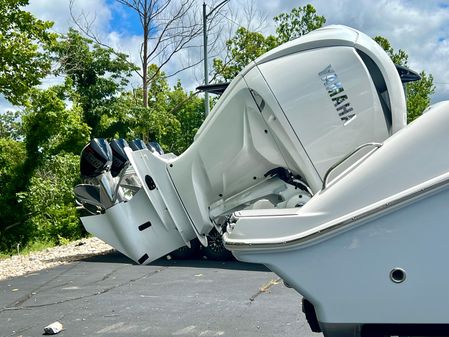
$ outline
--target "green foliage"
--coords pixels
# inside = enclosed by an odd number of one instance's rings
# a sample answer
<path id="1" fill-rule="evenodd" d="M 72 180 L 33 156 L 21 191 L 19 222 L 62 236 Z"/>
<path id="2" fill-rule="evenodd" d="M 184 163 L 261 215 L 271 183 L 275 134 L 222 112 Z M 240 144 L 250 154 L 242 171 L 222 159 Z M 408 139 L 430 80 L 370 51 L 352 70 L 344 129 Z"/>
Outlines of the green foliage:
<path id="1" fill-rule="evenodd" d="M 110 119 L 107 128 L 101 126 L 101 120 L 103 116 L 112 117 L 115 115 L 114 105 L 117 97 L 127 84 L 132 72 L 137 69 L 134 65 L 127 61 L 127 55 L 115 52 L 113 49 L 103 47 L 86 38 L 82 37 L 76 30 L 70 29 L 66 36 L 61 37 L 52 49 L 56 56 L 55 59 L 60 65 L 57 74 L 65 74 L 69 84 L 71 84 L 79 97 L 79 103 L 82 109 L 83 115 L 83 119 L 90 127 L 94 136 L 99 137 L 110 137 L 111 135 L 102 133 L 107 129 L 112 127 Z"/>
<path id="2" fill-rule="evenodd" d="M 396 52 L 391 45 L 391 44 L 388 39 L 385 38 L 381 36 L 377 36 L 373 38 L 387 53 L 390 57 L 392 59 L 393 63 L 404 66 L 407 66 L 408 62 L 408 55 L 404 50 L 400 49 Z"/>
<path id="3" fill-rule="evenodd" d="M 25 227 L 34 234 L 32 239 L 43 240 L 59 244 L 62 238 L 69 239 L 76 239 L 81 237 L 82 231 L 75 205 L 72 189 L 75 184 L 79 182 L 79 156 L 73 154 L 61 152 L 62 153 L 48 157 L 43 162 L 35 171 L 30 180 L 29 186 L 26 191 L 18 194 L 20 200 L 30 215 L 25 223 Z"/>
<path id="4" fill-rule="evenodd" d="M 114 100 L 109 107 L 114 112 L 113 114 L 105 113 L 101 115 L 98 131 L 98 135 L 94 134 L 91 136 L 97 136 L 101 135 L 112 138 L 122 138 L 129 139 L 137 137 L 135 127 L 139 117 L 143 115 L 145 111 L 141 103 L 141 90 L 136 90 L 131 92 L 123 92 L 118 96 Z"/>
<path id="5" fill-rule="evenodd" d="M 28 4 L 28 0 L 0 0 L 0 94 L 3 94 L 8 100 L 14 104 L 19 104 L 23 102 L 30 89 L 40 83 L 41 79 L 45 77 L 51 70 L 51 64 L 49 56 L 45 50 L 50 47 L 56 38 L 55 34 L 48 32 L 54 23 L 37 19 L 31 14 L 20 8 Z"/>
<path id="6" fill-rule="evenodd" d="M 79 238 L 81 231 L 72 193 L 73 187 L 79 178 L 79 156 L 72 153 L 60 152 L 73 150 L 87 141 L 88 128 L 71 115 L 72 110 L 63 109 L 56 99 L 45 100 L 48 90 L 39 93 L 45 97 L 40 103 L 46 108 L 33 110 L 24 116 L 25 141 L 19 141 L 8 138 L 0 138 L 0 206 L 0 251 L 8 251 L 12 249 L 19 243 L 23 246 L 37 238 L 55 243 L 59 242 L 60 238 Z M 62 110 L 53 110 L 54 106 L 59 106 Z M 40 135 L 39 128 L 45 129 Z M 86 133 L 82 140 L 82 132 Z M 81 126 L 81 131 L 75 126 Z"/>
<path id="7" fill-rule="evenodd" d="M 149 90 L 148 108 L 143 108 L 140 103 L 142 95 L 142 90 L 137 90 L 131 95 L 122 95 L 118 100 L 128 107 L 128 120 L 131 121 L 132 128 L 132 132 L 127 134 L 141 138 L 146 142 L 155 140 L 159 143 L 165 151 L 180 154 L 190 145 L 197 130 L 204 119 L 204 101 L 193 94 L 186 94 L 179 81 L 172 90 L 169 88 L 164 72 L 159 72 L 155 65 L 151 65 L 148 71 L 153 77 Z"/>
<path id="8" fill-rule="evenodd" d="M 34 89 L 31 94 L 31 98 L 25 111 L 23 118 L 23 128 L 28 156 L 34 163 L 39 157 L 54 155 L 62 151 L 74 153 L 79 153 L 89 138 L 89 128 L 82 120 L 82 112 L 79 106 L 75 103 L 69 109 L 65 100 L 70 93 L 66 86 L 54 86 L 44 90 Z"/>
<path id="9" fill-rule="evenodd" d="M 78 237 L 80 230 L 72 194 L 72 190 L 78 170 L 79 160 L 77 154 L 89 139 L 89 128 L 81 119 L 82 115 L 80 107 L 76 103 L 72 92 L 65 86 L 55 86 L 45 90 L 31 89 L 26 107 L 21 113 L 21 123 L 17 124 L 16 115 L 12 114 L 2 119 L 2 138 L 0 138 L 0 201 L 0 250 L 7 251 L 15 247 L 17 243 L 24 245 L 36 236 L 56 242 L 55 233 L 59 232 L 64 237 Z M 72 107 L 67 107 L 66 99 L 72 95 Z M 50 230 L 50 222 L 55 228 Z"/>
<path id="10" fill-rule="evenodd" d="M 179 81 L 174 88 L 168 94 L 168 110 L 171 111 L 174 116 L 180 124 L 179 132 L 177 133 L 172 144 L 168 150 L 176 154 L 180 154 L 186 150 L 194 140 L 194 137 L 204 120 L 204 100 L 200 98 L 192 93 L 186 93 L 182 87 Z"/>
<path id="11" fill-rule="evenodd" d="M 258 57 L 277 46 L 277 39 L 273 36 L 266 37 L 262 34 L 257 32 L 252 32 L 242 27 L 237 29 L 235 36 L 226 42 L 227 54 L 228 62 L 217 58 L 214 59 L 213 64 L 215 71 L 223 80 L 227 81 L 233 79 L 245 66 Z"/>
<path id="12" fill-rule="evenodd" d="M 7 138 L 17 140 L 21 138 L 22 134 L 22 125 L 20 117 L 21 117 L 21 113 L 20 109 L 15 111 L 7 111 L 0 115 L 0 138 Z"/>
<path id="13" fill-rule="evenodd" d="M 0 138 L 0 188 L 1 190 L 0 199 L 2 199 L 15 194 L 15 187 L 22 178 L 21 173 L 23 169 L 23 165 L 25 161 L 26 155 L 25 147 L 23 142 L 18 141 L 6 138 Z M 1 208 L 0 211 L 4 212 L 5 208 Z M 4 218 L 2 215 L 0 219 Z"/>
<path id="14" fill-rule="evenodd" d="M 0 260 L 8 258 L 15 254 L 19 254 L 23 256 L 25 256 L 31 254 L 32 252 L 41 251 L 55 246 L 55 243 L 46 241 L 44 240 L 37 240 L 26 243 L 23 247 L 21 244 L 17 244 L 15 248 L 5 253 L 0 252 Z"/>
<path id="15" fill-rule="evenodd" d="M 17 105 L 27 103 L 30 92 L 51 71 L 51 60 L 47 51 L 56 40 L 56 34 L 50 33 L 49 30 L 53 23 L 36 19 L 32 14 L 23 10 L 22 7 L 28 5 L 28 0 L 0 0 L 0 94 L 4 95 L 10 102 Z M 25 143 L 23 142 L 22 111 L 10 111 L 0 116 L 0 250 L 6 250 L 18 243 L 23 243 L 30 238 L 30 233 L 22 223 L 25 213 L 24 209 L 17 199 L 16 194 L 24 189 L 27 184 L 27 176 L 26 163 L 29 159 Z"/>
<path id="16" fill-rule="evenodd" d="M 316 10 L 310 3 L 302 7 L 293 8 L 290 13 L 282 13 L 274 18 L 276 25 L 276 31 L 278 44 L 281 44 L 306 34 L 323 26 L 326 21 L 325 17 L 317 15 Z"/>
<path id="17" fill-rule="evenodd" d="M 421 78 L 419 81 L 411 82 L 406 85 L 407 111 L 407 120 L 408 124 L 421 115 L 426 108 L 430 105 L 430 98 L 436 89 L 433 83 L 433 76 L 422 71 L 420 74 Z M 395 51 L 388 39 L 377 35 L 374 39 L 387 53 L 395 64 L 406 66 L 408 65 L 408 54 L 403 50 Z"/>
<path id="18" fill-rule="evenodd" d="M 167 110 L 167 93 L 170 90 L 164 73 L 159 71 L 156 65 L 150 65 L 148 69 L 148 73 L 153 79 L 148 88 L 148 108 L 142 107 L 141 103 L 134 107 L 132 111 L 134 113 L 132 117 L 134 122 L 133 125 L 134 136 L 142 139 L 146 142 L 154 140 L 158 141 L 164 149 L 168 149 L 172 140 L 169 138 L 174 136 L 179 131 L 179 122 Z M 134 92 L 133 100 L 137 102 L 141 102 L 144 92 L 140 89 Z"/>
<path id="19" fill-rule="evenodd" d="M 41 251 L 45 249 L 54 247 L 56 243 L 43 240 L 36 239 L 30 242 L 29 242 L 24 246 L 19 246 L 18 252 L 22 255 L 28 255 L 33 252 L 37 251 Z"/>
<path id="20" fill-rule="evenodd" d="M 166 151 L 171 151 L 172 146 L 176 141 L 177 136 L 180 132 L 181 126 L 179 122 L 175 117 L 175 116 L 164 110 L 155 110 L 148 114 L 148 118 L 146 124 L 148 128 L 148 140 L 154 140 L 158 141 L 162 148 Z"/>
<path id="21" fill-rule="evenodd" d="M 407 84 L 406 90 L 407 96 L 407 119 L 408 123 L 414 120 L 421 115 L 426 108 L 430 105 L 430 96 L 434 93 L 435 89 L 433 82 L 433 77 L 430 73 L 429 75 L 423 71 L 419 74 L 422 78 L 418 81 Z"/>
<path id="22" fill-rule="evenodd" d="M 232 80 L 245 66 L 258 57 L 281 44 L 290 40 L 301 36 L 313 30 L 320 28 L 326 21 L 324 17 L 316 15 L 316 9 L 309 4 L 302 7 L 293 8 L 290 13 L 282 13 L 274 18 L 276 26 L 276 35 L 265 36 L 261 33 L 249 31 L 241 26 L 232 38 L 226 42 L 227 54 L 226 59 L 215 58 L 213 62 L 214 71 L 216 72 L 218 79 L 226 81 Z"/>
<path id="23" fill-rule="evenodd" d="M 48 32 L 53 23 L 39 20 L 20 8 L 28 4 L 28 0 L 0 0 L 0 91 L 12 104 L 21 105 L 20 110 L 7 112 L 0 117 L 0 251 L 7 251 L 15 248 L 17 244 L 23 246 L 34 239 L 33 236 L 56 242 L 62 237 L 78 237 L 80 232 L 79 222 L 74 205 L 72 189 L 77 178 L 79 161 L 77 154 L 89 139 L 90 129 L 83 121 L 83 111 L 80 102 L 82 97 L 72 90 L 73 78 L 66 77 L 65 85 L 54 86 L 45 90 L 37 89 L 36 85 L 51 71 L 51 60 L 50 50 L 54 52 L 61 50 L 55 34 Z M 119 82 L 110 63 L 100 75 Z M 106 81 L 99 85 L 107 88 L 101 94 L 108 91 L 111 95 L 116 93 Z M 106 63 L 106 57 L 96 57 Z M 99 49 L 94 49 L 96 53 L 103 55 Z M 107 73 L 111 69 L 111 74 Z"/>
<path id="24" fill-rule="evenodd" d="M 0 251 L 8 250 L 12 246 L 21 238 L 25 239 L 29 235 L 24 227 L 19 226 L 22 216 L 24 212 L 21 204 L 17 202 L 16 194 L 24 185 L 24 165 L 26 157 L 25 143 L 8 138 L 0 138 L 0 229 Z"/>

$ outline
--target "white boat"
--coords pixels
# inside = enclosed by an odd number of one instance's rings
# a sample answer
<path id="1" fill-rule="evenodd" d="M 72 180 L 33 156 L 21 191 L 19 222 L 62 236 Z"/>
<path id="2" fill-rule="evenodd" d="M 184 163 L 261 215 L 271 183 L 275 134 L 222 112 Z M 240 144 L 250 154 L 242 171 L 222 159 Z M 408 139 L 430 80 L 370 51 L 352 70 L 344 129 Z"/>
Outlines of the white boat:
<path id="1" fill-rule="evenodd" d="M 449 275 L 444 265 L 449 214 L 448 178 L 449 164 L 449 103 L 436 104 L 414 123 L 406 127 L 406 107 L 403 83 L 418 78 L 414 73 L 402 67 L 397 68 L 380 46 L 365 34 L 345 26 L 328 26 L 272 50 L 247 66 L 229 85 L 199 130 L 192 145 L 178 157 L 138 145 L 134 151 L 123 142 L 123 152 L 117 161 L 105 141 L 93 140 L 82 153 L 82 167 L 88 185 L 81 185 L 76 190 L 79 202 L 95 214 L 81 219 L 87 230 L 115 247 L 138 263 L 146 264 L 196 239 L 208 247 L 211 231 L 222 233 L 226 246 L 240 260 L 265 264 L 305 297 L 304 308 L 314 330 L 324 332 L 325 337 L 346 336 L 364 336 L 377 331 L 384 334 L 409 333 L 409 329 L 444 329 L 449 305 L 444 291 Z M 120 162 L 124 165 L 111 171 L 111 166 Z"/>
<path id="2" fill-rule="evenodd" d="M 326 185 L 300 209 L 259 212 L 255 211 L 238 211 L 224 236 L 225 245 L 239 260 L 265 264 L 308 300 L 308 317 L 315 322 L 315 330 L 324 332 L 324 336 L 358 336 L 379 330 L 383 335 L 437 332 L 445 336 L 448 332 L 449 292 L 449 270 L 444 264 L 449 252 L 447 241 L 449 231 L 449 101 L 434 106 L 414 122 L 387 140 L 382 145 Z"/>

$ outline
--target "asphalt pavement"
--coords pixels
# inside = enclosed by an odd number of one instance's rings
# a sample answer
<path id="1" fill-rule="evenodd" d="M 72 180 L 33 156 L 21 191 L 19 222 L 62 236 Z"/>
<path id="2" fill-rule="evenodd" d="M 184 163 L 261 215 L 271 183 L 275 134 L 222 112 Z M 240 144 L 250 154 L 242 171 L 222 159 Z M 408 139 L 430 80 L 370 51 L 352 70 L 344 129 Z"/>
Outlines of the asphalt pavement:
<path id="1" fill-rule="evenodd" d="M 232 261 L 222 262 L 203 260 L 172 260 L 162 259 L 146 266 L 138 266 L 119 253 L 95 257 L 16 278 L 0 281 L 0 337 L 22 336 L 40 336 L 48 324 L 59 321 L 65 328 L 58 336 L 70 337 L 89 336 L 152 336 L 157 337 L 190 336 L 212 337 L 216 336 L 247 337 L 300 337 L 321 337 L 322 334 L 312 333 L 301 310 L 301 297 L 293 290 L 286 287 L 278 277 L 263 266 Z"/>

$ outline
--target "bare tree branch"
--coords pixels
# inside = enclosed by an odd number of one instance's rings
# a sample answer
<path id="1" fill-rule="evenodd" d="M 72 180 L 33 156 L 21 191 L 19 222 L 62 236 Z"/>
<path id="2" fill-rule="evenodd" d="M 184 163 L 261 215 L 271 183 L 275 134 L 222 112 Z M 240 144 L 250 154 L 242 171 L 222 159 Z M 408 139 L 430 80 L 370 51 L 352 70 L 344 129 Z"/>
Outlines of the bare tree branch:
<path id="1" fill-rule="evenodd" d="M 201 34 L 201 22 L 195 18 L 194 13 L 196 0 L 182 0 L 178 1 L 166 0 L 115 0 L 119 3 L 133 10 L 138 14 L 143 34 L 143 38 L 140 53 L 142 86 L 143 88 L 143 106 L 148 107 L 148 86 L 175 55 L 185 48 L 189 47 L 189 44 Z M 157 66 L 157 71 L 149 75 L 147 69 L 150 63 L 155 63 Z M 190 67 L 186 66 L 174 73 L 178 73 Z M 193 65 L 199 62 L 192 62 Z"/>
<path id="2" fill-rule="evenodd" d="M 114 54 L 119 57 L 122 53 L 118 52 L 113 48 L 109 45 L 103 42 L 101 38 L 94 32 L 92 27 L 95 22 L 96 18 L 96 14 L 94 12 L 94 19 L 89 20 L 87 15 L 83 11 L 76 17 L 74 14 L 74 6 L 75 0 L 70 0 L 69 4 L 69 8 L 70 16 L 72 20 L 75 24 L 79 31 L 99 45 L 110 50 Z M 135 64 L 127 59 L 125 61 L 130 65 L 135 66 Z M 136 72 L 140 77 L 140 74 L 137 70 Z"/>
<path id="3" fill-rule="evenodd" d="M 140 60 L 140 70 L 136 71 L 142 81 L 143 97 L 143 106 L 148 107 L 148 88 L 151 83 L 162 71 L 180 52 L 184 51 L 183 56 L 177 58 L 182 65 L 165 77 L 172 77 L 203 62 L 201 50 L 202 44 L 198 42 L 202 32 L 202 22 L 199 17 L 201 11 L 197 0 L 114 0 L 119 4 L 134 12 L 138 15 L 142 36 L 139 55 Z M 210 40 L 208 48 L 212 55 L 222 53 L 224 44 L 222 39 L 224 19 L 220 12 L 226 12 L 225 8 L 215 11 L 208 17 L 207 32 Z M 91 20 L 92 14 L 88 16 L 83 13 L 75 15 L 74 6 L 74 0 L 70 0 L 70 14 L 77 28 L 85 35 L 103 47 L 110 48 L 106 41 L 99 38 L 99 34 L 93 31 L 95 20 Z M 154 63 L 157 67 L 157 71 L 148 75 L 148 67 Z M 216 49 L 218 45 L 222 45 L 218 52 Z"/>

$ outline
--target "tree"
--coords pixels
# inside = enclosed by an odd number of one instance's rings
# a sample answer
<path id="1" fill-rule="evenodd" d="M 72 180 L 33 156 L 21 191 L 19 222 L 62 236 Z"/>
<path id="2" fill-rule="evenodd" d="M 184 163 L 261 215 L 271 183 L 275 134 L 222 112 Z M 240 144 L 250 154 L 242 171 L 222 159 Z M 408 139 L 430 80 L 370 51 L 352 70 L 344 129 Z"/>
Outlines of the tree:
<path id="1" fill-rule="evenodd" d="M 203 122 L 205 117 L 204 112 L 204 100 L 200 98 L 194 93 L 187 93 L 183 88 L 180 81 L 179 81 L 169 93 L 168 91 L 168 98 L 167 109 L 173 114 L 177 121 L 179 121 L 180 125 L 179 131 L 173 139 L 169 149 L 172 152 L 176 154 L 180 154 L 186 150 L 192 143 L 195 135 Z"/>
<path id="2" fill-rule="evenodd" d="M 125 92 L 120 95 L 115 102 L 117 114 L 115 125 L 120 127 L 115 129 L 115 133 L 116 137 L 123 137 L 128 139 L 137 138 L 142 138 L 145 142 L 154 141 L 158 141 L 164 150 L 178 154 L 182 153 L 191 143 L 196 132 L 204 120 L 204 100 L 196 96 L 196 93 L 186 93 L 179 81 L 173 88 L 169 87 L 165 74 L 160 71 L 154 78 L 148 89 L 149 96 L 148 107 L 144 108 L 141 104 L 142 94 L 142 90 L 138 89 L 131 92 Z M 149 65 L 149 71 L 158 72 L 156 65 Z M 107 125 L 106 121 L 101 124 Z"/>
<path id="3" fill-rule="evenodd" d="M 165 74 L 159 70 L 157 65 L 152 64 L 148 68 L 148 72 L 153 78 L 148 88 L 148 104 L 147 108 L 138 109 L 134 109 L 134 112 L 138 112 L 138 115 L 134 115 L 134 129 L 135 136 L 141 138 L 146 142 L 154 140 L 158 141 L 165 150 L 169 150 L 180 129 L 180 124 L 173 114 L 171 114 L 167 107 L 168 93 L 170 90 Z M 136 93 L 138 97 L 142 97 L 143 91 L 139 89 Z"/>
<path id="4" fill-rule="evenodd" d="M 197 38 L 202 33 L 202 27 L 201 23 L 193 13 L 199 13 L 195 0 L 116 0 L 116 2 L 134 11 L 138 16 L 143 36 L 140 52 L 141 69 L 137 72 L 142 81 L 142 101 L 144 108 L 148 107 L 148 91 L 151 83 L 167 63 L 177 54 L 183 50 L 190 47 L 191 42 Z M 75 18 L 71 10 L 74 21 L 82 31 L 97 42 L 105 45 L 92 31 L 88 24 L 81 24 L 79 18 Z M 173 75 L 202 61 L 198 61 L 193 64 L 189 64 L 175 72 Z M 157 65 L 157 72 L 149 71 L 149 67 L 152 63 Z M 74 0 L 70 0 L 72 5 Z"/>
<path id="5" fill-rule="evenodd" d="M 56 73 L 66 75 L 66 81 L 67 85 L 72 85 L 78 97 L 79 103 L 82 109 L 83 120 L 89 125 L 95 137 L 109 137 L 113 135 L 107 133 L 107 130 L 101 124 L 102 119 L 108 117 L 111 119 L 115 114 L 115 102 L 128 83 L 133 70 L 138 68 L 129 63 L 125 54 L 115 52 L 110 48 L 106 48 L 96 43 L 89 39 L 82 37 L 78 31 L 70 29 L 66 35 L 61 37 L 54 45 L 52 50 L 55 54 L 54 60 L 60 65 Z M 113 128 L 109 124 L 107 128 Z"/>
<path id="6" fill-rule="evenodd" d="M 278 45 L 276 37 L 271 35 L 267 37 L 260 33 L 248 31 L 246 28 L 241 27 L 237 29 L 235 36 L 226 42 L 227 54 L 225 60 L 215 58 L 213 62 L 214 69 L 218 76 L 220 78 L 226 81 L 233 79 L 245 66 L 255 59 Z"/>
<path id="7" fill-rule="evenodd" d="M 409 83 L 406 85 L 407 107 L 407 120 L 409 123 L 421 115 L 426 108 L 430 105 L 430 98 L 436 89 L 433 83 L 433 76 L 423 71 L 419 74 L 422 78 L 418 81 Z M 381 36 L 376 36 L 374 39 L 387 53 L 395 64 L 404 66 L 408 66 L 408 54 L 403 50 L 395 51 L 388 39 Z"/>
<path id="8" fill-rule="evenodd" d="M 24 174 L 24 166 L 26 159 L 26 150 L 23 142 L 8 138 L 0 137 L 0 229 L 0 251 L 7 251 L 15 244 L 29 237 L 29 232 L 22 225 L 24 211 L 23 206 L 17 199 L 16 194 L 20 189 L 25 179 Z"/>
<path id="9" fill-rule="evenodd" d="M 404 50 L 400 49 L 396 52 L 391 45 L 391 44 L 387 38 L 381 36 L 377 36 L 373 38 L 386 52 L 389 56 L 393 62 L 393 63 L 404 66 L 407 66 L 408 60 L 408 55 Z"/>
<path id="10" fill-rule="evenodd" d="M 9 110 L 0 115 L 0 138 L 4 138 L 16 140 L 20 139 L 22 134 L 21 125 L 21 110 Z"/>
<path id="11" fill-rule="evenodd" d="M 276 33 L 278 44 L 282 44 L 291 40 L 297 38 L 321 27 L 325 24 L 326 20 L 324 16 L 318 16 L 316 10 L 310 3 L 302 7 L 293 8 L 290 13 L 282 13 L 274 18 L 276 25 Z"/>
<path id="12" fill-rule="evenodd" d="M 28 4 L 28 0 L 0 0 L 0 94 L 3 94 L 12 104 L 19 104 L 23 103 L 30 89 L 40 83 L 41 79 L 45 77 L 51 70 L 51 62 L 47 50 L 55 40 L 57 35 L 48 31 L 53 26 L 53 22 L 38 20 L 31 14 L 20 8 Z"/>
<path id="13" fill-rule="evenodd" d="M 416 82 L 409 83 L 406 88 L 407 96 L 407 119 L 408 123 L 414 120 L 421 115 L 426 108 L 430 105 L 430 96 L 434 93 L 435 89 L 433 82 L 433 77 L 431 74 L 427 74 L 422 70 L 419 75 L 422 76 L 420 80 Z"/>
<path id="14" fill-rule="evenodd" d="M 82 109 L 72 97 L 72 107 L 67 106 L 66 100 L 69 95 L 73 94 L 67 85 L 60 86 L 54 86 L 44 90 L 36 89 L 32 91 L 30 100 L 25 108 L 23 118 L 23 129 L 28 160 L 27 170 L 32 173 L 35 167 L 39 166 L 39 161 L 43 158 L 58 154 L 62 151 L 75 154 L 79 154 L 82 148 L 87 142 L 89 138 L 90 130 L 88 126 L 82 121 Z"/>
<path id="15" fill-rule="evenodd" d="M 31 240 L 37 240 L 50 242 L 56 244 L 60 244 L 65 239 L 78 239 L 82 234 L 82 229 L 75 206 L 73 195 L 73 186 L 79 182 L 79 156 L 69 153 L 61 152 L 56 155 L 52 155 L 46 158 L 38 168 L 33 173 L 25 192 L 18 193 L 19 200 L 23 205 L 26 211 L 27 215 L 23 225 L 33 235 Z"/>
<path id="16" fill-rule="evenodd" d="M 80 224 L 77 216 L 72 192 L 72 188 L 79 178 L 79 153 L 89 138 L 90 129 L 82 120 L 82 109 L 78 103 L 76 94 L 71 90 L 71 86 L 66 84 L 52 87 L 44 90 L 35 88 L 30 90 L 29 97 L 21 114 L 21 126 L 13 131 L 21 130 L 16 140 L 11 134 L 7 137 L 0 138 L 0 188 L 2 192 L 0 198 L 0 250 L 8 250 L 18 243 L 22 244 L 37 238 L 58 242 L 59 236 L 76 239 L 80 232 Z"/>
<path id="17" fill-rule="evenodd" d="M 120 138 L 131 139 L 140 137 L 136 131 L 136 127 L 147 111 L 142 105 L 142 89 L 136 89 L 131 91 L 124 91 L 119 94 L 110 105 L 110 111 L 114 113 L 106 113 L 101 115 L 100 123 L 99 134 L 106 138 Z"/>
<path id="18" fill-rule="evenodd" d="M 214 69 L 219 79 L 230 80 L 236 76 L 245 66 L 258 57 L 281 44 L 290 40 L 301 36 L 313 30 L 321 27 L 325 22 L 325 17 L 316 15 L 316 9 L 309 4 L 302 7 L 293 8 L 290 13 L 283 13 L 273 18 L 276 25 L 276 35 L 265 36 L 257 32 L 252 32 L 242 27 L 239 28 L 234 36 L 226 42 L 227 54 L 223 60 L 219 58 L 214 58 Z"/>

